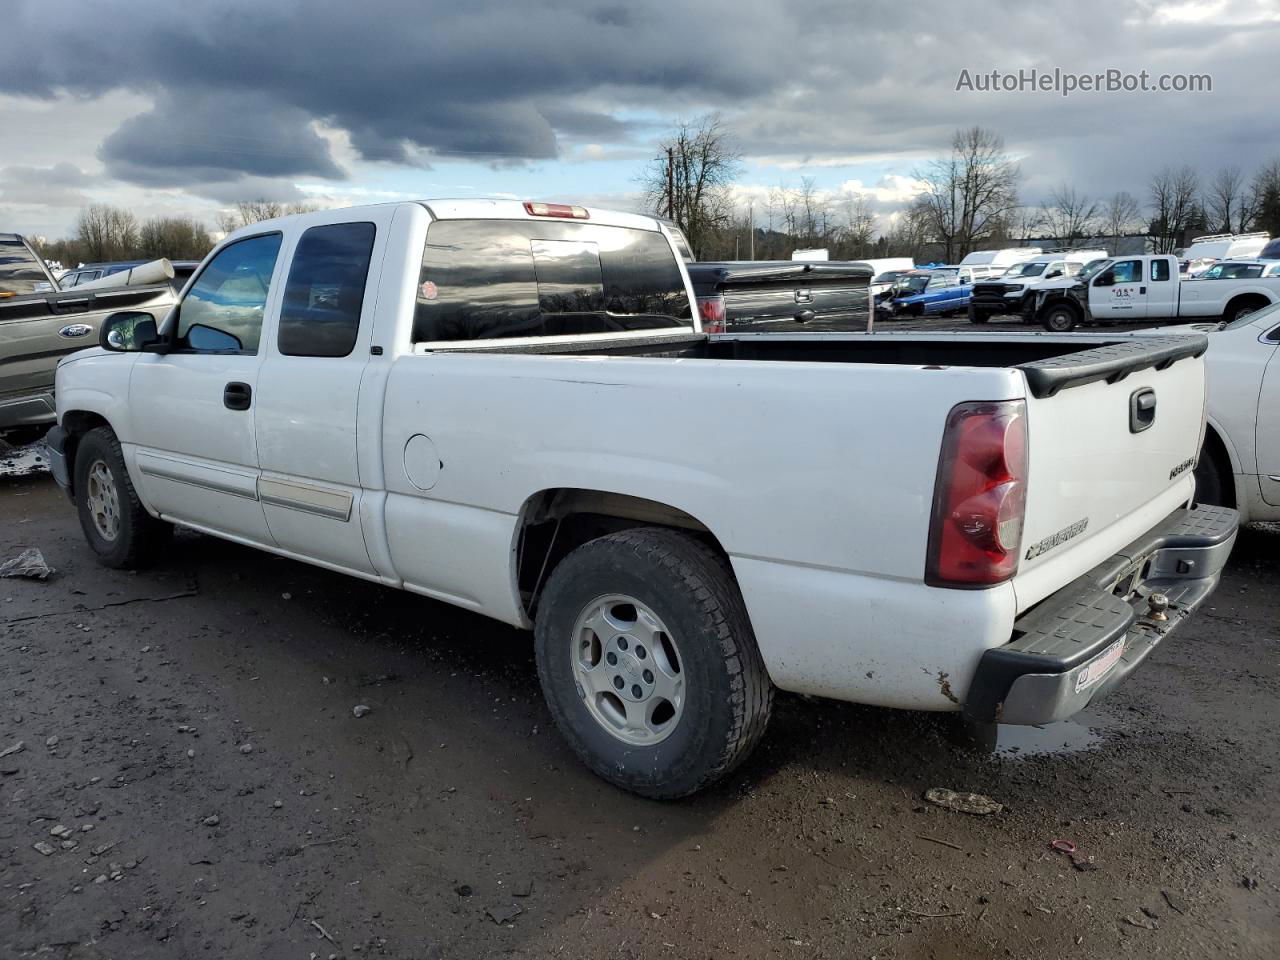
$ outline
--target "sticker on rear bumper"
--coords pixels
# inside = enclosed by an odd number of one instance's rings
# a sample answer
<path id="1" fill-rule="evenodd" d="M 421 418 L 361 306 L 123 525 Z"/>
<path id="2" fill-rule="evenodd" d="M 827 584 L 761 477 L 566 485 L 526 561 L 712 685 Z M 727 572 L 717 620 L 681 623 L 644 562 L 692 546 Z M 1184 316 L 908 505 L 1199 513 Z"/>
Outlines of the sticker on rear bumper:
<path id="1" fill-rule="evenodd" d="M 1109 672 L 1122 657 L 1124 650 L 1126 638 L 1122 637 L 1096 658 L 1085 666 L 1077 678 L 1075 684 L 1075 692 L 1078 693 L 1097 683 Z"/>

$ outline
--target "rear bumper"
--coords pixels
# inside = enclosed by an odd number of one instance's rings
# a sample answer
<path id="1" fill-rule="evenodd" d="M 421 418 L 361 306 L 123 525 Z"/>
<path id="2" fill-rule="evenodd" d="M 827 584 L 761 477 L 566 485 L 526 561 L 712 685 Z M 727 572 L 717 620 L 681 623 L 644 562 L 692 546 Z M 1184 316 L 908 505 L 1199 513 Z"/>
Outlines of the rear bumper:
<path id="1" fill-rule="evenodd" d="M 48 455 L 50 471 L 60 488 L 71 498 L 72 488 L 67 453 L 67 433 L 59 426 L 55 426 L 48 431 L 45 437 L 45 443 L 48 449 Z"/>
<path id="2" fill-rule="evenodd" d="M 56 415 L 52 392 L 42 391 L 34 394 L 22 396 L 11 396 L 0 399 L 0 429 L 36 426 L 54 422 Z"/>
<path id="3" fill-rule="evenodd" d="M 968 693 L 964 711 L 974 720 L 1019 724 L 1041 724 L 1065 719 L 1106 695 L 1137 667 L 1164 638 L 1180 627 L 1216 586 L 1234 544 L 1238 523 L 1236 510 L 1201 506 L 1177 511 L 1125 549 L 1033 608 L 1015 622 L 1013 642 L 984 653 Z M 1153 617 L 1148 599 L 1157 592 L 1169 598 L 1166 620 Z"/>

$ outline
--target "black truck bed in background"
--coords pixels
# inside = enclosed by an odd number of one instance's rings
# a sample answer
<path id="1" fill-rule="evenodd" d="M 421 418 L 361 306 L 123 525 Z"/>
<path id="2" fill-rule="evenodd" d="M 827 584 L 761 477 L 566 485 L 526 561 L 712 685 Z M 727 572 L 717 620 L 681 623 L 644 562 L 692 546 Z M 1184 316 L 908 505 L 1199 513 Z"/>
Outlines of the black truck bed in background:
<path id="1" fill-rule="evenodd" d="M 864 330 L 868 319 L 870 268 L 863 264 L 850 262 L 730 261 L 686 263 L 697 297 L 720 296 L 724 298 L 727 329 L 797 329 L 799 325 L 819 322 L 825 330 Z"/>

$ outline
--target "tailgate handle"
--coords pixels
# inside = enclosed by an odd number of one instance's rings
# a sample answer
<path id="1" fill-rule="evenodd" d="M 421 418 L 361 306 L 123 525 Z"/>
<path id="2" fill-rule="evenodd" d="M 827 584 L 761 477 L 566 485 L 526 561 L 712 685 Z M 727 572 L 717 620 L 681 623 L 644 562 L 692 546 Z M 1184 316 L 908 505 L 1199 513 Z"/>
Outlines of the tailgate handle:
<path id="1" fill-rule="evenodd" d="M 1155 422 L 1157 398 L 1154 390 L 1150 388 L 1143 388 L 1134 392 L 1130 398 L 1129 411 L 1129 428 L 1131 433 L 1140 433 L 1150 428 Z"/>
<path id="2" fill-rule="evenodd" d="M 807 303 L 812 302 L 812 294 L 811 289 L 797 289 L 795 292 L 795 303 Z"/>

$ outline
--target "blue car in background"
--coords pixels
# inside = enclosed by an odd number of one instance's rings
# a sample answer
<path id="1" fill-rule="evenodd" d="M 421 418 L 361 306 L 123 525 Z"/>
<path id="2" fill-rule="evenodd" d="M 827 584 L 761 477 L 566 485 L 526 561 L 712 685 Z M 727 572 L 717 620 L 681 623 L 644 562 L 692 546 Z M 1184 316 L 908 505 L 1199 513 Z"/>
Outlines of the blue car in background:
<path id="1" fill-rule="evenodd" d="M 954 315 L 966 311 L 973 291 L 972 284 L 962 280 L 957 270 L 917 270 L 900 277 L 877 304 L 879 310 L 885 311 L 895 318 Z"/>

